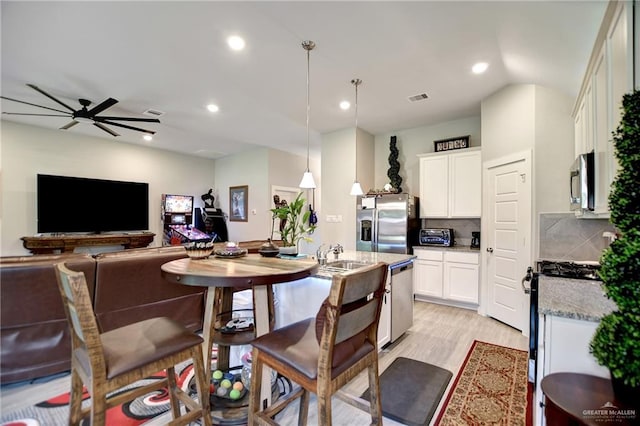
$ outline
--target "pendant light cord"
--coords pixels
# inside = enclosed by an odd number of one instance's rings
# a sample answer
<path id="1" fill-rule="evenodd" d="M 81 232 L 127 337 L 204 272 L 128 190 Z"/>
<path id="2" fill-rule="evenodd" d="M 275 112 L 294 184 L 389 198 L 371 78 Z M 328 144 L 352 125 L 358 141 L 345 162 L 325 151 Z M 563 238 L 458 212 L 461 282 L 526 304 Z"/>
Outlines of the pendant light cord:
<path id="1" fill-rule="evenodd" d="M 307 98 L 306 121 L 307 143 L 307 172 L 311 171 L 309 167 L 310 147 L 309 127 L 310 125 L 310 52 L 311 48 L 307 49 Z"/>
<path id="2" fill-rule="evenodd" d="M 357 144 L 358 120 L 358 87 L 362 82 L 362 80 L 356 78 L 350 81 L 355 87 L 355 182 L 358 182 L 358 165 L 357 152 L 358 148 Z"/>

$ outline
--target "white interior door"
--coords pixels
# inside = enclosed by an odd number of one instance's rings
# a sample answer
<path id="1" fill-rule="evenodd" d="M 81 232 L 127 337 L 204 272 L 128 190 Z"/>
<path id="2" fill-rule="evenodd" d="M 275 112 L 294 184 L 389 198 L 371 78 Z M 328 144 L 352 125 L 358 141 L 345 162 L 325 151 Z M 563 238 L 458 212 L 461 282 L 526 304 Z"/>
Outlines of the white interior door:
<path id="1" fill-rule="evenodd" d="M 530 262 L 531 246 L 531 166 L 530 153 L 526 152 L 487 163 L 483 166 L 485 199 L 483 221 L 485 248 L 483 255 L 485 259 L 485 281 L 487 288 L 486 314 L 528 334 L 527 318 L 529 302 L 521 287 L 521 280 Z"/>

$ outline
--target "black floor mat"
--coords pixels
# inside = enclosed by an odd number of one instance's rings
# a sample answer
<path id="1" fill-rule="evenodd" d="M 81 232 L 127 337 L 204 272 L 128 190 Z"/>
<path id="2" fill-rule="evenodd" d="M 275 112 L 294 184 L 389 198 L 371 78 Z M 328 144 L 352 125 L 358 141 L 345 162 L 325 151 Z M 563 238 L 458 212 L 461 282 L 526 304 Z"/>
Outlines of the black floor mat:
<path id="1" fill-rule="evenodd" d="M 433 416 L 438 405 L 452 376 L 451 372 L 436 366 L 422 362 L 398 356 L 380 376 L 380 384 L 383 415 L 388 418 L 412 426 L 418 426 L 427 425 Z M 363 399 L 369 400 L 369 388 L 361 395 Z"/>

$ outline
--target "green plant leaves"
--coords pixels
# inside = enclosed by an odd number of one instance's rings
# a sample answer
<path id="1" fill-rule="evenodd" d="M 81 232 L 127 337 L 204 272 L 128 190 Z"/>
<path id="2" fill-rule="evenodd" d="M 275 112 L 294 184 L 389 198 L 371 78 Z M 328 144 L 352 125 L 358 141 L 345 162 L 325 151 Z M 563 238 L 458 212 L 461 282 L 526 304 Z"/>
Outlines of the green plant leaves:
<path id="1" fill-rule="evenodd" d="M 306 200 L 302 197 L 303 193 L 301 191 L 294 200 L 286 206 L 272 209 L 270 210 L 279 220 L 286 220 L 284 228 L 280 231 L 278 231 L 285 247 L 292 246 L 296 246 L 300 240 L 311 242 L 312 240 L 309 236 L 315 229 L 317 225 L 307 225 L 310 214 L 308 210 L 303 211 L 306 205 Z"/>
<path id="2" fill-rule="evenodd" d="M 615 153 L 620 167 L 612 186 L 609 198 L 610 220 L 622 235 L 605 250 L 601 258 L 600 275 L 606 295 L 616 303 L 618 310 L 602 318 L 590 345 L 590 350 L 600 364 L 608 367 L 613 377 L 623 380 L 626 385 L 640 388 L 640 92 L 635 91 L 623 96 L 623 116 L 614 136 Z"/>

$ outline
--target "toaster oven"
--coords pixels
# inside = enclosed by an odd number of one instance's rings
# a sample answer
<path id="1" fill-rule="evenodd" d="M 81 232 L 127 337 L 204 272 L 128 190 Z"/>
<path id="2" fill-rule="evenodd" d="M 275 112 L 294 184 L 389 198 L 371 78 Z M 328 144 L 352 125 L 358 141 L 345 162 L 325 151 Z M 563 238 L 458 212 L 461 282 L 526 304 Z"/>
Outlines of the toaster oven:
<path id="1" fill-rule="evenodd" d="M 420 245 L 429 246 L 439 246 L 450 247 L 454 245 L 454 233 L 453 229 L 439 228 L 429 228 L 425 229 L 421 229 L 419 235 L 419 241 Z"/>

